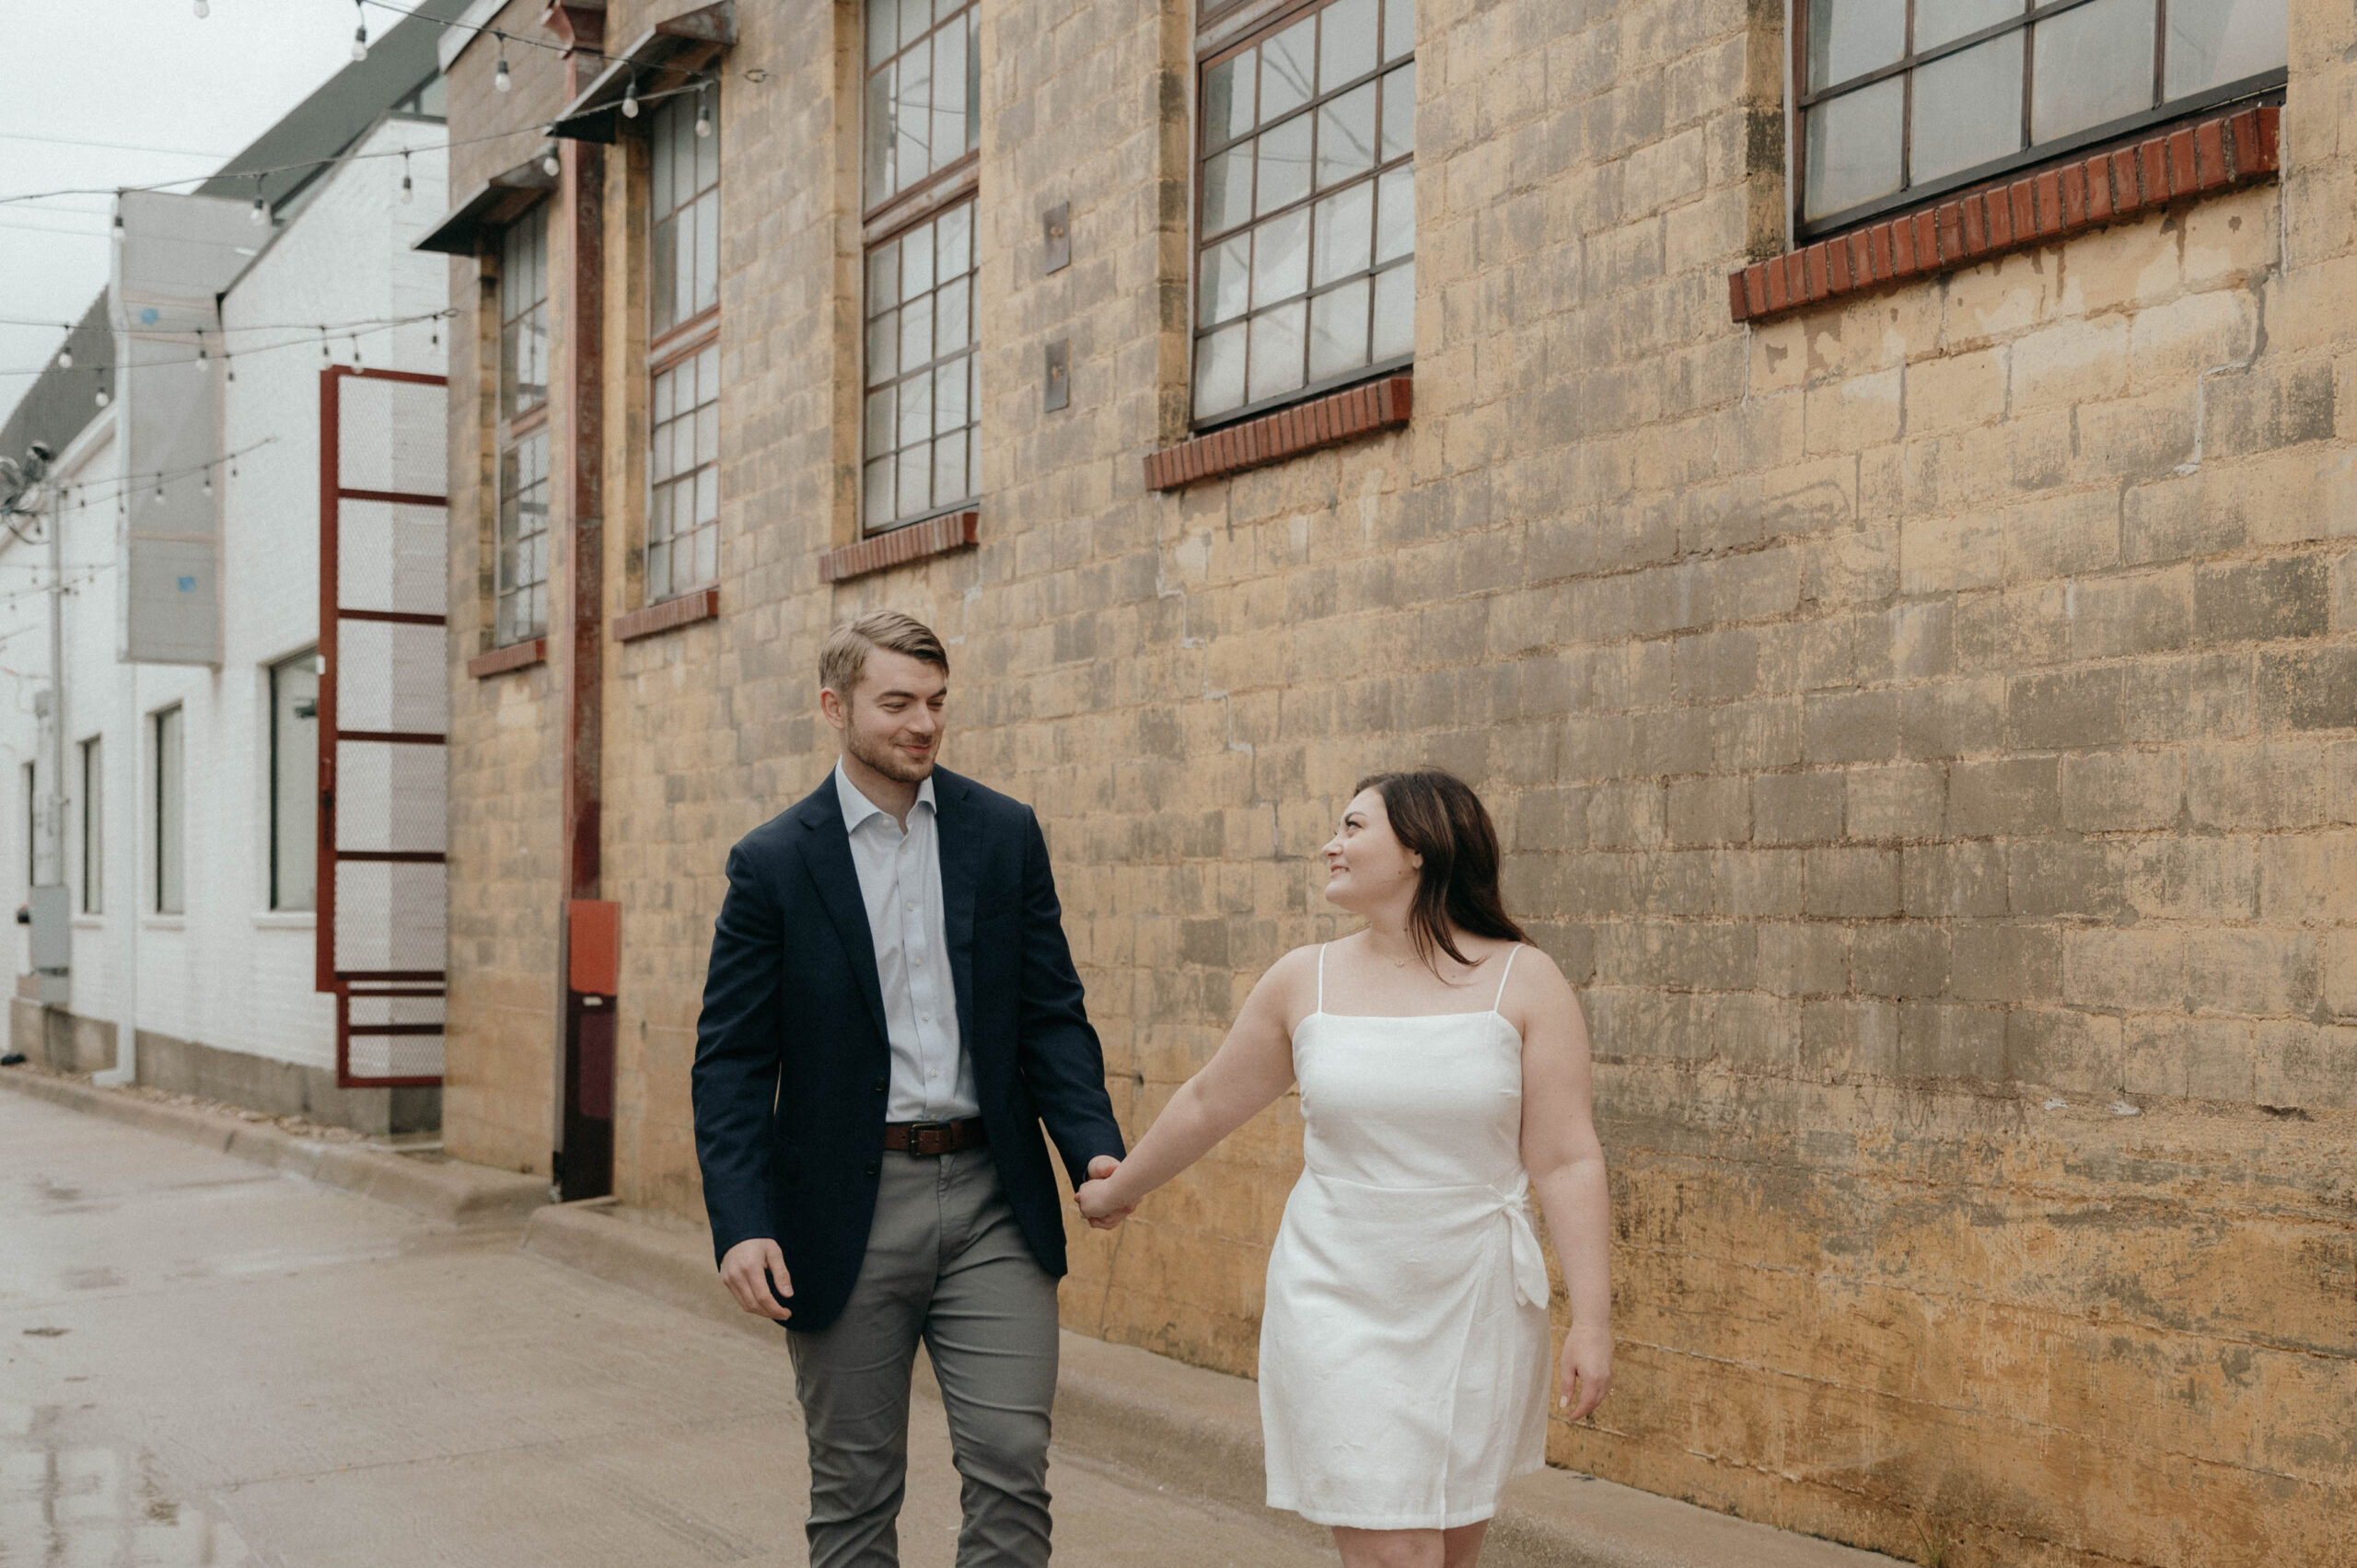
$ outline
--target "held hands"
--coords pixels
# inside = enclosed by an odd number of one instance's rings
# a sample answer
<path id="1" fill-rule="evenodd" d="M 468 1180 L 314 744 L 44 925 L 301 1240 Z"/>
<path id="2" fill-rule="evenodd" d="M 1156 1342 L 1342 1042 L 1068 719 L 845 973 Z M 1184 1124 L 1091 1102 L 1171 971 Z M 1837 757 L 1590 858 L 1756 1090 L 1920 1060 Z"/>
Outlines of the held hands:
<path id="1" fill-rule="evenodd" d="M 1119 1168 L 1121 1162 L 1109 1155 L 1100 1155 L 1091 1159 L 1087 1167 L 1090 1179 L 1083 1183 L 1074 1192 L 1075 1206 L 1094 1229 L 1109 1230 L 1116 1227 L 1134 1211 L 1136 1203 L 1120 1204 L 1113 1201 L 1109 1192 L 1109 1179 Z"/>
<path id="2" fill-rule="evenodd" d="M 772 1238 L 749 1238 L 734 1245 L 724 1257 L 719 1269 L 723 1282 L 744 1311 L 784 1322 L 793 1315 L 776 1297 L 792 1297 L 794 1289 L 779 1247 Z"/>
<path id="3" fill-rule="evenodd" d="M 1594 1411 L 1608 1392 L 1611 1380 L 1612 1344 L 1608 1328 L 1576 1324 L 1566 1333 L 1562 1353 L 1558 1385 L 1559 1407 L 1569 1407 L 1568 1421 L 1577 1423 Z"/>

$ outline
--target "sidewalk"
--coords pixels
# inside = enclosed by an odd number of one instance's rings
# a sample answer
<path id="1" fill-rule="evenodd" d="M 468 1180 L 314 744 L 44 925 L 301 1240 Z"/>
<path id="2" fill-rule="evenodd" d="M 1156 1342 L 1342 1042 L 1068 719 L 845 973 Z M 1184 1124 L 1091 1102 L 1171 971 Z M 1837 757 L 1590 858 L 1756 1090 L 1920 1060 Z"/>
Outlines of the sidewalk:
<path id="1" fill-rule="evenodd" d="M 651 1565 L 713 1562 L 798 1564 L 805 1475 L 799 1421 L 778 1332 L 737 1311 L 718 1287 L 700 1226 L 598 1203 L 531 1208 L 517 1177 L 351 1142 L 319 1159 L 295 1135 L 194 1108 L 119 1105 L 134 1098 L 6 1069 L 0 1097 L 0 1144 L 12 1150 L 0 1249 L 0 1562 L 16 1550 L 92 1551 L 110 1561 L 335 1567 L 396 1562 Z M 1325 1532 L 1260 1506 L 1258 1407 L 1250 1383 L 1067 1333 L 1054 1466 L 1059 1561 L 1112 1567 L 1330 1564 Z M 1515 1483 L 1483 1556 L 1486 1568 L 1889 1568 L 1892 1560 L 1747 1523 L 1603 1481 L 1551 1469 Z M 958 1495 L 938 1403 L 919 1399 L 902 1544 L 908 1568 L 949 1568 Z M 257 1169 L 240 1156 L 389 1200 L 409 1213 Z"/>

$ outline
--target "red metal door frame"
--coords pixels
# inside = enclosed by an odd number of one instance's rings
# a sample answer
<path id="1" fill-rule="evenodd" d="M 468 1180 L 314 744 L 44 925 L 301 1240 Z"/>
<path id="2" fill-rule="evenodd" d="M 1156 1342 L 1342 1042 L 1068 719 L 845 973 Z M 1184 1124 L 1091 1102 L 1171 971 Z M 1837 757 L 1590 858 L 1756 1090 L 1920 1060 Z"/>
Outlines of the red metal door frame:
<path id="1" fill-rule="evenodd" d="M 340 1087 L 440 1086 L 442 1074 L 361 1075 L 352 1072 L 352 1040 L 355 1035 L 380 1036 L 440 1034 L 443 1025 L 397 1022 L 354 1023 L 351 1017 L 354 993 L 375 997 L 429 997 L 445 995 L 447 969 L 344 970 L 336 967 L 337 862 L 447 863 L 447 853 L 437 851 L 341 851 L 337 846 L 335 764 L 340 742 L 447 745 L 447 735 L 390 731 L 343 731 L 339 726 L 340 622 L 347 620 L 444 627 L 447 615 L 395 610 L 345 609 L 340 605 L 341 509 L 346 500 L 447 508 L 447 495 L 347 488 L 342 484 L 342 385 L 354 378 L 447 387 L 444 376 L 338 365 L 320 370 L 320 559 L 319 645 L 321 664 L 318 702 L 319 788 L 315 989 L 336 996 L 336 1062 Z"/>

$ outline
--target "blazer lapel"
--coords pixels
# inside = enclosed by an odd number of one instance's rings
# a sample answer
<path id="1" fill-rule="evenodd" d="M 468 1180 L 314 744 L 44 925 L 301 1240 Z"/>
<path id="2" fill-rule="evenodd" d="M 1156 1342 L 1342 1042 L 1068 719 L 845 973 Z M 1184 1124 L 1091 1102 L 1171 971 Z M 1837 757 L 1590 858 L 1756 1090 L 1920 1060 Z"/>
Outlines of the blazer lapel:
<path id="1" fill-rule="evenodd" d="M 874 943 L 831 775 L 803 805 L 799 818 L 806 831 L 803 858 L 854 972 L 854 977 L 867 1004 L 879 1040 L 888 1039 Z"/>
<path id="2" fill-rule="evenodd" d="M 944 770 L 935 770 L 937 849 L 941 869 L 946 941 L 948 947 L 961 1038 L 970 1054 L 975 1040 L 972 999 L 972 956 L 975 910 L 981 858 L 980 822 L 969 797 L 967 781 Z"/>

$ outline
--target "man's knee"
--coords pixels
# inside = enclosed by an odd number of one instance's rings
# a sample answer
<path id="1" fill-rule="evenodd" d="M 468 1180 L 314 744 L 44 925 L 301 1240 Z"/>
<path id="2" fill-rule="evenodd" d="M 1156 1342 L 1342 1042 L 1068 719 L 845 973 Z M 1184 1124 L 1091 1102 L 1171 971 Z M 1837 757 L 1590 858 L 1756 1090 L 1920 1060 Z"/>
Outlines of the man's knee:
<path id="1" fill-rule="evenodd" d="M 1046 1412 L 999 1409 L 965 1411 L 952 1423 L 953 1460 L 959 1473 L 970 1481 L 1015 1495 L 1044 1494 L 1051 1424 Z"/>

